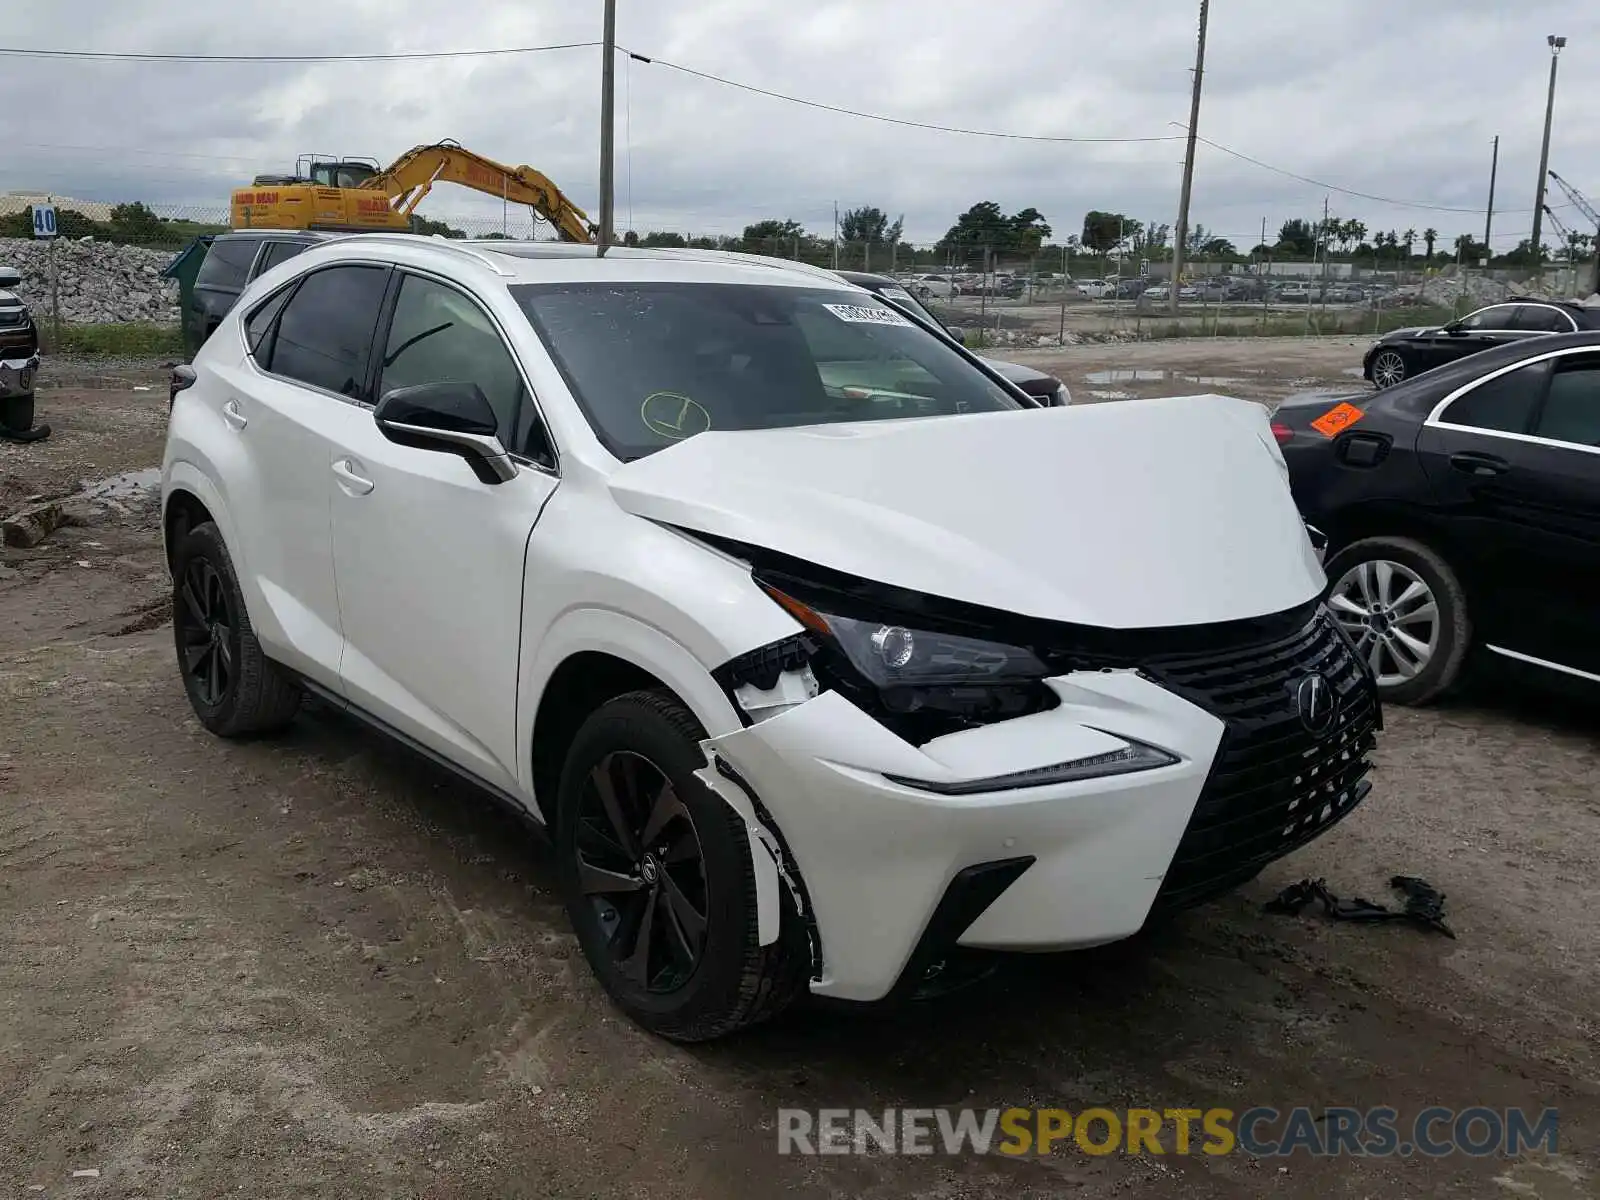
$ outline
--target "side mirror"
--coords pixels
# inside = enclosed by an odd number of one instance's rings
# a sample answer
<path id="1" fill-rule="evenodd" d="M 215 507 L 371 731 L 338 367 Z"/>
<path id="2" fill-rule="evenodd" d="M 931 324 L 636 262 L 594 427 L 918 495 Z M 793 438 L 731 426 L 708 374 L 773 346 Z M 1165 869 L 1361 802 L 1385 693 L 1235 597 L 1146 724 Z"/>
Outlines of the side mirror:
<path id="1" fill-rule="evenodd" d="M 22 278 L 20 274 L 14 267 L 0 267 L 0 288 L 13 288 L 20 285 Z"/>
<path id="2" fill-rule="evenodd" d="M 466 459 L 479 480 L 487 484 L 500 484 L 516 477 L 517 469 L 498 436 L 498 423 L 494 411 L 480 389 L 470 382 L 440 382 L 393 389 L 383 395 L 373 414 L 380 431 L 391 441 L 415 448 L 456 454 Z"/>
<path id="3" fill-rule="evenodd" d="M 950 336 L 958 343 L 964 346 L 967 344 L 965 332 L 963 328 L 956 326 L 946 326 L 946 329 Z"/>

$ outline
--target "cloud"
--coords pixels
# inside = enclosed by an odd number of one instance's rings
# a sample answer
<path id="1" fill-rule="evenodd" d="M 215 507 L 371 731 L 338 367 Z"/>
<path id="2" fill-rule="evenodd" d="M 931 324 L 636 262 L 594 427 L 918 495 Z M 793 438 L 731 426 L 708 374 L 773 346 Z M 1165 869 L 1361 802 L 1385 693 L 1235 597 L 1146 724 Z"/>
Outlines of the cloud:
<path id="1" fill-rule="evenodd" d="M 1550 164 L 1600 199 L 1600 98 L 1586 84 L 1600 50 L 1600 7 L 1587 0 L 1522 0 L 1516 5 L 1463 4 L 1456 0 L 1220 0 L 1212 9 L 1200 134 L 1269 164 L 1377 196 L 1474 210 L 1457 214 L 1358 199 L 1281 176 L 1201 145 L 1192 218 L 1244 245 L 1291 216 L 1320 216 L 1322 206 L 1377 228 L 1481 231 L 1492 136 L 1501 139 L 1499 209 L 1497 245 L 1526 237 L 1534 191 L 1548 64 L 1545 34 L 1567 35 Z M 417 62 L 289 65 L 130 63 L 6 59 L 0 88 L 7 112 L 26 115 L 27 134 L 0 160 L 0 188 L 222 208 L 231 187 L 258 172 L 286 171 L 307 150 L 391 159 L 414 144 L 451 136 L 485 155 L 542 169 L 593 214 L 596 209 L 599 50 L 579 49 L 532 55 Z M 619 41 L 636 51 L 777 91 L 922 122 L 1048 135 L 1174 136 L 1187 118 L 1196 6 L 1187 0 L 1014 0 L 1002 7 L 943 0 L 863 0 L 783 5 L 755 0 L 620 0 Z M 1145 221 L 1174 221 L 1183 143 L 1071 144 L 1000 140 L 914 130 L 803 107 L 626 59 L 618 70 L 618 219 L 621 226 L 729 233 L 762 216 L 793 217 L 820 234 L 831 230 L 833 205 L 873 204 L 905 217 L 909 237 L 931 242 L 976 200 L 1040 208 L 1061 237 L 1078 229 L 1087 208 L 1115 209 Z M 310 54 L 410 51 L 598 39 L 600 4 L 314 0 L 56 0 L 11 14 L 10 45 L 166 52 Z M 440 187 L 423 211 L 499 216 L 497 200 Z"/>

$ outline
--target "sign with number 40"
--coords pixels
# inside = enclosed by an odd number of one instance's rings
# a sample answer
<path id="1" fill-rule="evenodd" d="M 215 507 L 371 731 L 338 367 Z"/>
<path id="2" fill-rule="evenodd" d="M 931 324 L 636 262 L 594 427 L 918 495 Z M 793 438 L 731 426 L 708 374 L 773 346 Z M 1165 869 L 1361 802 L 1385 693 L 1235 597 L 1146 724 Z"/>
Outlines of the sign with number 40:
<path id="1" fill-rule="evenodd" d="M 56 211 L 53 206 L 43 205 L 32 205 L 32 211 L 33 231 L 36 238 L 53 238 L 57 236 L 58 231 Z"/>

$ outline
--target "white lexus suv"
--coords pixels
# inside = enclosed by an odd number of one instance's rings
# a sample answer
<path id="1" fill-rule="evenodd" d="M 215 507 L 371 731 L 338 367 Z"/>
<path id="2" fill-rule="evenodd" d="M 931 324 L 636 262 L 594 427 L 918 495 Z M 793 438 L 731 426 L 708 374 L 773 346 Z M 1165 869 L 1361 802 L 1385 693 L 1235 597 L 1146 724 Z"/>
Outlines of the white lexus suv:
<path id="1" fill-rule="evenodd" d="M 709 254 L 359 234 L 315 247 L 259 277 L 173 385 L 162 494 L 179 670 L 199 720 L 223 737 L 284 726 L 307 694 L 352 713 L 521 809 L 551 833 L 570 919 L 589 963 L 618 1005 L 647 1028 L 683 1040 L 710 1038 L 771 1015 L 804 991 L 849 1001 L 892 1000 L 943 988 L 981 951 L 1071 949 L 1128 937 L 1158 915 L 1227 890 L 1348 814 L 1360 802 L 1379 714 L 1370 675 L 1318 601 L 1324 585 L 1262 408 L 1219 396 L 1041 409 L 972 356 L 866 292 L 783 265 Z"/>

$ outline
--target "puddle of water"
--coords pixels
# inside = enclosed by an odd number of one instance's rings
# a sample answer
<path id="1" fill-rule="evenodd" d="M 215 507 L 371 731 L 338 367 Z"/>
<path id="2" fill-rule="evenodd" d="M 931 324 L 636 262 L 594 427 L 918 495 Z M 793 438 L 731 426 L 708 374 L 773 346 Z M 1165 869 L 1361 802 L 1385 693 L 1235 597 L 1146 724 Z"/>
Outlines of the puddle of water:
<path id="1" fill-rule="evenodd" d="M 1244 375 L 1226 376 L 1213 376 L 1195 375 L 1177 371 L 1150 368 L 1146 369 L 1113 369 L 1089 373 L 1084 378 L 1092 385 L 1100 385 L 1124 383 L 1147 383 L 1176 382 L 1206 386 L 1233 386 L 1246 382 L 1246 376 L 1258 376 L 1262 372 L 1248 372 Z"/>
<path id="2" fill-rule="evenodd" d="M 1133 394 L 1128 392 L 1111 390 L 1090 390 L 1088 394 L 1092 397 L 1099 400 L 1124 400 L 1133 398 Z"/>
<path id="3" fill-rule="evenodd" d="M 83 498 L 113 502 L 137 500 L 158 490 L 161 482 L 161 470 L 158 466 L 116 474 L 96 481 L 85 481 L 80 493 Z"/>
<path id="4" fill-rule="evenodd" d="M 1341 373 L 1342 375 L 1354 378 L 1364 378 L 1363 368 L 1359 367 L 1349 367 L 1343 369 Z"/>

